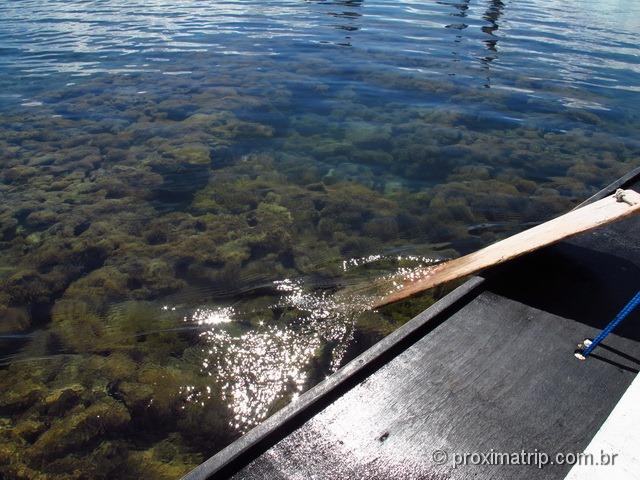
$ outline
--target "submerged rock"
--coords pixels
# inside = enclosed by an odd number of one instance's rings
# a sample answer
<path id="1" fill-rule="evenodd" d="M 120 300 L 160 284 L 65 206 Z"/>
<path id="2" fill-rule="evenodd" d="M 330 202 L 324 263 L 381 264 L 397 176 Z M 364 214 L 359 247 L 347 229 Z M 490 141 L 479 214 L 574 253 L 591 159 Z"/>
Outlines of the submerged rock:
<path id="1" fill-rule="evenodd" d="M 0 334 L 4 334 L 19 333 L 27 331 L 31 325 L 31 321 L 29 313 L 25 308 L 8 307 L 0 304 Z"/>
<path id="2" fill-rule="evenodd" d="M 41 435 L 33 445 L 33 456 L 48 459 L 58 457 L 77 449 L 100 437 L 114 434 L 123 428 L 130 422 L 131 418 L 127 410 L 123 404 L 113 399 L 106 397 L 87 407 L 79 406 L 68 412 L 64 417 L 53 421 L 50 428 Z"/>
<path id="3" fill-rule="evenodd" d="M 41 406 L 40 408 L 48 415 L 53 416 L 58 416 L 63 415 L 80 400 L 80 398 L 85 389 L 82 385 L 76 384 L 61 388 L 59 388 L 50 392 L 49 394 L 42 399 Z"/>
<path id="4" fill-rule="evenodd" d="M 33 405 L 47 394 L 47 390 L 44 384 L 31 379 L 20 379 L 12 388 L 4 390 L 0 395 L 0 411 L 10 411 L 8 412 L 23 410 Z"/>

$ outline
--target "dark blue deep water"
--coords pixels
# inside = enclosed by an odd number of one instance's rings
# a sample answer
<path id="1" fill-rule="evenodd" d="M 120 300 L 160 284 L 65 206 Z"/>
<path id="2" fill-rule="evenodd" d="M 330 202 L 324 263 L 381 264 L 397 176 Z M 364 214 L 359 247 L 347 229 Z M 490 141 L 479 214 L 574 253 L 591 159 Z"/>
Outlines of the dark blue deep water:
<path id="1" fill-rule="evenodd" d="M 640 2 L 616 0 L 284 1 L 6 0 L 0 3 L 0 418 L 0 478 L 177 478 L 424 309 L 446 289 L 376 312 L 367 311 L 368 298 L 343 293 L 384 275 L 401 275 L 416 267 L 469 252 L 569 209 L 640 162 L 640 49 Z"/>

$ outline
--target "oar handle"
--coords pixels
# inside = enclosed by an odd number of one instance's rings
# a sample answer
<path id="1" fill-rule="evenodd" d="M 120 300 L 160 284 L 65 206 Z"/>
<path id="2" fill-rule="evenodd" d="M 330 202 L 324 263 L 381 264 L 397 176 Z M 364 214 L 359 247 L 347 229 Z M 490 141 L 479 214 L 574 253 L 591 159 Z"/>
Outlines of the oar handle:
<path id="1" fill-rule="evenodd" d="M 573 236 L 616 221 L 634 214 L 640 211 L 640 194 L 632 190 L 619 189 L 614 194 L 589 204 L 490 245 L 480 250 L 425 270 L 418 278 L 408 278 L 401 282 L 375 302 L 373 309 L 402 300 L 439 285 L 477 272 L 491 266 L 499 264 Z"/>

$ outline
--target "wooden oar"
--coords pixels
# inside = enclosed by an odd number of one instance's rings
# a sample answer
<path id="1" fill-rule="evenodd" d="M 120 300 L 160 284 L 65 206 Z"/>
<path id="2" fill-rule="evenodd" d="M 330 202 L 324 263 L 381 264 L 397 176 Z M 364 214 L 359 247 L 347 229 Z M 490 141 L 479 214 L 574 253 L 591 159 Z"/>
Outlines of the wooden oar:
<path id="1" fill-rule="evenodd" d="M 615 194 L 564 214 L 556 218 L 495 243 L 473 253 L 427 268 L 415 278 L 406 279 L 391 292 L 385 295 L 375 303 L 373 308 L 377 308 L 412 296 L 443 283 L 474 273 L 491 266 L 496 265 L 575 235 L 629 216 L 640 211 L 640 194 L 632 190 L 618 190 Z"/>

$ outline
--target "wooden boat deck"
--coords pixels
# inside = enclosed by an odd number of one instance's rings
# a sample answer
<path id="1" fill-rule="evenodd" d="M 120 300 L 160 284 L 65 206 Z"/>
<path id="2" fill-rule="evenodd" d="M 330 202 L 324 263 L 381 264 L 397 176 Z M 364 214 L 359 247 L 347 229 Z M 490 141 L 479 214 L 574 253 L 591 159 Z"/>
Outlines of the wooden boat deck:
<path id="1" fill-rule="evenodd" d="M 497 479 L 564 478 L 571 465 L 516 466 L 452 464 L 466 454 L 495 452 L 514 453 L 576 453 L 585 449 L 640 369 L 640 312 L 636 311 L 584 363 L 572 356 L 577 343 L 587 337 L 593 338 L 637 291 L 640 282 L 640 218 L 634 217 L 530 254 L 486 273 L 483 277 L 475 277 L 255 429 L 187 475 L 187 479 L 221 478 L 248 479 L 444 479 L 493 478 Z M 620 185 L 640 189 L 640 168 L 600 193 L 604 196 Z M 438 462 L 443 454 L 435 451 L 446 451 L 448 461 Z"/>

